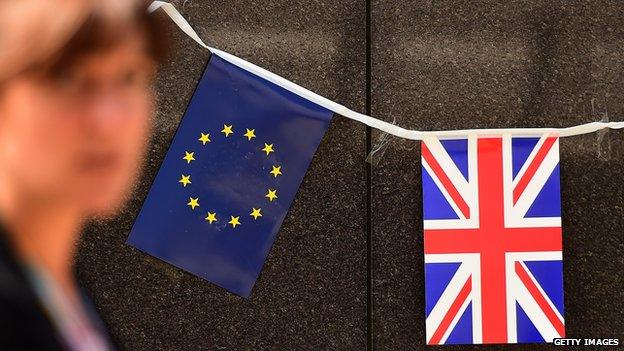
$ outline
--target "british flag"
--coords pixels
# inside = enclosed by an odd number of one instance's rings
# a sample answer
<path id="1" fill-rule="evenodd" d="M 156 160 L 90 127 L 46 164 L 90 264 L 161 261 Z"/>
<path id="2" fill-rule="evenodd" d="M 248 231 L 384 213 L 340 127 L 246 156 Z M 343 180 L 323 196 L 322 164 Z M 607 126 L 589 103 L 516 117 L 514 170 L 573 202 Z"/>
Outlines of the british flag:
<path id="1" fill-rule="evenodd" d="M 564 337 L 562 251 L 559 169 L 559 141 L 557 135 L 544 135 L 540 137 L 518 137 L 508 134 L 499 136 L 472 136 L 462 139 L 425 138 L 422 143 L 426 312 L 426 344 L 462 344 L 551 342 L 553 338 Z"/>

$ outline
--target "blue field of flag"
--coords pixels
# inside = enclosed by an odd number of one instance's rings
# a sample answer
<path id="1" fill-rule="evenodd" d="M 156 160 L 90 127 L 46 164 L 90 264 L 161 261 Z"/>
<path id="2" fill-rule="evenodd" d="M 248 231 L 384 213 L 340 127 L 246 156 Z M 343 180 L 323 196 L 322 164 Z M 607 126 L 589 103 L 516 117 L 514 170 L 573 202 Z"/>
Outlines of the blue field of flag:
<path id="1" fill-rule="evenodd" d="M 129 244 L 147 253 L 212 282 L 241 296 L 248 297 L 315 152 L 332 118 L 332 112 L 228 62 L 213 54 L 184 116 L 128 238 Z"/>

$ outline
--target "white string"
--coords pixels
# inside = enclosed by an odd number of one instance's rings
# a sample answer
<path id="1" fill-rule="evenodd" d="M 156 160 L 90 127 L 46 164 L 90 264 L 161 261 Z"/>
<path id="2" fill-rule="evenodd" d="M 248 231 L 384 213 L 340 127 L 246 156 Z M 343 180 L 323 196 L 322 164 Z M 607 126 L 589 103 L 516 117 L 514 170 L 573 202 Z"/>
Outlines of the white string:
<path id="1" fill-rule="evenodd" d="M 409 130 L 364 114 L 359 113 L 302 87 L 280 76 L 233 55 L 209 46 L 205 44 L 185 19 L 172 4 L 162 1 L 153 1 L 147 11 L 152 12 L 162 8 L 179 28 L 200 45 L 225 60 L 239 67 L 265 79 L 323 107 L 335 113 L 367 125 L 374 128 L 401 138 L 413 140 L 421 140 L 427 137 L 449 138 L 460 137 L 465 137 L 469 135 L 491 135 L 512 134 L 518 136 L 528 136 L 541 135 L 546 133 L 565 137 L 590 133 L 607 128 L 614 129 L 624 128 L 624 122 L 593 122 L 566 128 L 525 128 L 503 129 L 477 129 L 434 131 L 425 131 Z"/>

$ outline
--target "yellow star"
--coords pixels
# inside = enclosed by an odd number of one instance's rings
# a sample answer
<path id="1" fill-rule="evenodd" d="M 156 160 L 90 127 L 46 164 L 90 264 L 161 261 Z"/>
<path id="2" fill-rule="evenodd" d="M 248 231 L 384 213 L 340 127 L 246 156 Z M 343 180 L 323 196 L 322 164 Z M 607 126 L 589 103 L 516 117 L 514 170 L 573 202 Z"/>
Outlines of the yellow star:
<path id="1" fill-rule="evenodd" d="M 252 213 L 249 215 L 255 218 L 254 219 L 255 221 L 258 217 L 262 217 L 261 210 L 260 208 L 256 209 L 257 208 L 253 208 Z"/>
<path id="2" fill-rule="evenodd" d="M 273 144 L 265 144 L 267 143 L 263 144 L 266 146 L 261 150 L 265 152 L 266 152 L 267 156 L 268 155 L 272 152 L 274 152 L 273 148 Z"/>
<path id="3" fill-rule="evenodd" d="M 187 203 L 194 211 L 195 207 L 199 207 L 199 198 L 192 198 L 191 196 L 189 203 Z"/>
<path id="4" fill-rule="evenodd" d="M 211 142 L 210 137 L 209 139 L 210 135 L 208 132 L 208 134 L 200 133 L 201 135 L 199 139 L 197 139 L 203 143 L 204 146 L 207 143 Z"/>
<path id="5" fill-rule="evenodd" d="M 273 190 L 269 189 L 267 195 L 266 193 L 265 197 L 269 198 L 269 201 L 272 201 L 277 198 L 276 191 L 277 193 L 277 190 Z"/>
<path id="6" fill-rule="evenodd" d="M 251 141 L 251 139 L 256 137 L 255 133 L 255 129 L 246 129 L 246 133 L 243 135 L 248 138 L 249 141 Z"/>
<path id="7" fill-rule="evenodd" d="M 228 223 L 232 225 L 233 228 L 237 227 L 235 226 L 242 224 L 239 221 L 240 216 L 236 216 L 238 217 L 231 216 L 231 220 Z"/>
<path id="8" fill-rule="evenodd" d="M 272 166 L 272 171 L 269 173 L 271 174 L 276 178 L 277 176 L 282 175 L 281 168 L 281 166 Z"/>
<path id="9" fill-rule="evenodd" d="M 220 131 L 225 134 L 226 137 L 229 137 L 230 134 L 233 134 L 233 129 L 232 131 L 233 126 L 232 125 L 228 125 L 230 126 L 224 124 L 224 129 Z"/>
<path id="10" fill-rule="evenodd" d="M 207 217 L 206 215 L 205 220 L 209 222 L 211 224 L 216 221 L 217 221 L 216 213 L 208 212 Z"/>
<path id="11" fill-rule="evenodd" d="M 189 184 L 191 183 L 190 176 L 189 174 L 188 176 L 182 175 L 182 177 L 179 181 L 179 183 L 182 183 L 184 187 Z"/>
<path id="12" fill-rule="evenodd" d="M 185 151 L 185 157 L 182 158 L 187 161 L 187 164 L 190 164 L 191 161 L 195 160 L 194 156 L 194 152 L 191 152 Z"/>

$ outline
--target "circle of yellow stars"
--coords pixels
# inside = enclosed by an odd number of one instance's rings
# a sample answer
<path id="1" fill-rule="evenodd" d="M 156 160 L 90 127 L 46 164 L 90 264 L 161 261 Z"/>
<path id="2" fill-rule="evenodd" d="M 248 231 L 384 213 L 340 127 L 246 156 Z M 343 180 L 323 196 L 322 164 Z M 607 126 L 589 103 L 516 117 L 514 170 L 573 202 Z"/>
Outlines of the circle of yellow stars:
<path id="1" fill-rule="evenodd" d="M 204 219 L 209 225 L 219 221 L 219 219 L 216 212 L 208 211 Z M 227 139 L 235 134 L 233 125 L 224 124 L 221 131 Z M 267 201 L 272 202 L 278 198 L 277 189 L 268 188 L 265 197 Z M 186 205 L 192 210 L 201 207 L 199 198 L 189 197 L 189 201 Z M 204 146 L 212 141 L 209 133 L 200 132 L 198 140 Z M 275 178 L 283 175 L 282 170 L 282 166 L 278 165 L 273 165 L 269 174 Z M 230 215 L 230 219 L 227 223 L 234 228 L 243 224 L 239 216 Z M 274 144 L 264 143 L 264 147 L 260 150 L 267 156 L 275 152 L 275 148 Z M 181 158 L 188 164 L 196 160 L 194 151 L 185 151 L 185 155 Z M 249 216 L 256 220 L 263 216 L 261 207 L 257 208 L 253 207 Z M 249 141 L 256 138 L 255 129 L 245 128 L 245 133 L 242 135 Z M 184 187 L 192 183 L 190 174 L 187 175 L 183 174 L 178 182 Z"/>

